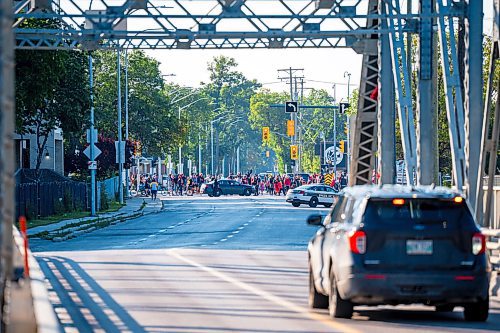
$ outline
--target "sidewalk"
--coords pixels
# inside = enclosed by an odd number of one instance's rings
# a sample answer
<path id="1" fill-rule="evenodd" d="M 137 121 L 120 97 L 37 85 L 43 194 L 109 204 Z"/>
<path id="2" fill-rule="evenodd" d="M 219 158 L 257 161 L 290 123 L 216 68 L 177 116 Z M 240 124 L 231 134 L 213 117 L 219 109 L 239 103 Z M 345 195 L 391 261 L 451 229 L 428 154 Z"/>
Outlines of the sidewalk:
<path id="1" fill-rule="evenodd" d="M 57 232 L 75 225 L 87 225 L 101 221 L 112 221 L 116 219 L 125 219 L 133 217 L 137 215 L 143 215 L 157 212 L 162 210 L 163 206 L 160 200 L 152 201 L 150 198 L 134 197 L 126 200 L 126 205 L 115 212 L 98 214 L 97 216 L 90 216 L 82 218 L 64 220 L 59 222 L 43 226 L 36 227 L 28 229 L 27 234 L 30 236 L 42 233 L 50 233 Z M 143 208 L 143 203 L 147 204 Z"/>

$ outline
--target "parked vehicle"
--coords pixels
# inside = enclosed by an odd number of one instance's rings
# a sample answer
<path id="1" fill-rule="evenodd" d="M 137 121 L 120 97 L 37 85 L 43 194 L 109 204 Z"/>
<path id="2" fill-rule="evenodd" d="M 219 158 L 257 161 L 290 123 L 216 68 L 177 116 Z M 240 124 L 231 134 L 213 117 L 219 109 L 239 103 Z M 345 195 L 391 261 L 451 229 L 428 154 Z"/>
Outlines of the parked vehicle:
<path id="1" fill-rule="evenodd" d="M 439 311 L 452 311 L 457 306 L 464 306 L 464 316 L 467 321 L 487 321 L 489 308 L 489 283 L 491 267 L 487 256 L 485 238 L 476 224 L 465 199 L 458 193 L 445 188 L 423 187 L 416 188 L 394 185 L 381 187 L 367 186 L 354 187 L 345 189 L 335 206 L 322 222 L 322 216 L 312 215 L 308 219 L 307 223 L 321 228 L 311 240 L 308 247 L 309 259 L 309 305 L 314 308 L 329 308 L 331 317 L 351 318 L 354 305 L 409 304 L 418 303 L 433 306 Z"/>
<path id="2" fill-rule="evenodd" d="M 213 182 L 207 183 L 202 185 L 200 191 L 202 194 L 206 194 L 211 197 L 218 197 L 221 195 L 233 195 L 235 194 L 249 196 L 253 193 L 254 189 L 251 185 L 242 184 L 234 180 L 228 179 L 222 179 L 218 181 L 218 187 L 216 189 Z"/>

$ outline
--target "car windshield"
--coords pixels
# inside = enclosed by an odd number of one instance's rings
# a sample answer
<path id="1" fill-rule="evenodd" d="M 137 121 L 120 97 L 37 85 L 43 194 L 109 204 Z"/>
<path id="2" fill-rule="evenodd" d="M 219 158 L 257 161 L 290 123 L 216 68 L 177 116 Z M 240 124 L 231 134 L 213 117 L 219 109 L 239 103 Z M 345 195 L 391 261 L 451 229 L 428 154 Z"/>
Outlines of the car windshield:
<path id="1" fill-rule="evenodd" d="M 471 214 L 465 202 L 458 203 L 449 200 L 427 199 L 385 199 L 383 200 L 370 200 L 367 205 L 364 216 L 364 222 L 367 223 L 377 222 L 375 223 L 398 225 L 407 222 L 418 224 L 429 224 L 446 222 L 450 227 L 464 225 L 473 221 Z"/>

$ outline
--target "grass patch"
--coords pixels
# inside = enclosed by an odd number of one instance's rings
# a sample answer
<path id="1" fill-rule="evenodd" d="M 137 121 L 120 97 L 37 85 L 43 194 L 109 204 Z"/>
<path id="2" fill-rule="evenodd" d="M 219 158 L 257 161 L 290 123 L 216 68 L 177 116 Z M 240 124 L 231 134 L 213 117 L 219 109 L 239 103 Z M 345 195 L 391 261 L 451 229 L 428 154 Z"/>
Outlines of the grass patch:
<path id="1" fill-rule="evenodd" d="M 85 211 L 80 211 L 78 212 L 65 213 L 63 214 L 55 215 L 44 218 L 29 220 L 27 221 L 28 227 L 29 228 L 30 228 L 47 225 L 59 222 L 64 220 L 81 218 L 90 216 L 90 213 Z"/>
<path id="2" fill-rule="evenodd" d="M 119 210 L 120 209 L 125 206 L 125 204 L 121 204 L 118 202 L 109 202 L 109 208 L 105 210 L 102 210 L 99 212 L 104 213 L 115 212 Z"/>

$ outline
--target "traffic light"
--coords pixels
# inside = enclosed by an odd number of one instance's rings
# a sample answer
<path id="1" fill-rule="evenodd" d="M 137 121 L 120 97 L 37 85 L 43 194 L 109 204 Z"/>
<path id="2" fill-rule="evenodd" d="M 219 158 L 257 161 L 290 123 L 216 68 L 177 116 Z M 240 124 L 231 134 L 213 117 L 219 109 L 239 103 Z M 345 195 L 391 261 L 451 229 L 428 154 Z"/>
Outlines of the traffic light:
<path id="1" fill-rule="evenodd" d="M 264 143 L 268 143 L 269 142 L 270 134 L 270 128 L 268 127 L 263 127 L 262 130 L 262 140 Z"/>
<path id="2" fill-rule="evenodd" d="M 293 120 L 287 120 L 287 136 L 294 136 L 295 134 L 295 121 Z"/>
<path id="3" fill-rule="evenodd" d="M 297 160 L 298 158 L 298 146 L 296 145 L 291 145 L 290 148 L 290 155 L 292 160 Z"/>
<path id="4" fill-rule="evenodd" d="M 341 153 L 344 153 L 345 151 L 345 142 L 346 141 L 343 140 L 339 141 L 339 149 Z"/>
<path id="5" fill-rule="evenodd" d="M 124 166 L 123 164 L 124 169 L 130 169 L 131 166 L 133 162 L 133 158 L 135 153 L 136 146 L 135 142 L 133 142 L 129 140 L 126 141 L 125 150 L 125 161 Z"/>
<path id="6" fill-rule="evenodd" d="M 269 158 L 270 156 L 270 151 L 266 151 L 266 157 Z"/>
<path id="7" fill-rule="evenodd" d="M 344 133 L 347 134 L 348 134 L 348 125 L 346 122 L 344 129 Z"/>

